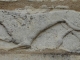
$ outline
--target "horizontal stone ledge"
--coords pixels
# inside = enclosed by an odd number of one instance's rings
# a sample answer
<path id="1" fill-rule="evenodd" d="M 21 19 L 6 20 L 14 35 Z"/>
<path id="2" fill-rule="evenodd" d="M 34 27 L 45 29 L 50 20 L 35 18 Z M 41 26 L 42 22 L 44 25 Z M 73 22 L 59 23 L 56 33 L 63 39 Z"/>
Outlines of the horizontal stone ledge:
<path id="1" fill-rule="evenodd" d="M 19 60 L 27 60 L 25 59 L 30 60 L 80 60 L 80 56 L 76 55 L 60 55 L 48 54 L 0 54 L 0 60 L 16 60 L 14 59 Z"/>
<path id="2" fill-rule="evenodd" d="M 48 54 L 61 55 L 80 55 L 80 53 L 73 52 L 69 52 L 62 50 L 49 50 L 51 49 L 47 50 L 39 51 L 40 50 L 35 51 L 25 50 L 26 49 L 23 49 L 19 50 L 14 50 L 8 51 L 0 50 L 0 54 Z"/>
<path id="3" fill-rule="evenodd" d="M 43 1 L 46 2 L 46 1 L 51 1 L 51 2 L 61 1 L 62 2 L 62 1 L 66 1 L 66 0 L 28 0 L 28 1 L 32 1 L 33 2 L 33 1 L 41 2 Z M 78 0 L 71 0 L 72 2 L 77 2 Z M 68 0 L 67 0 L 68 1 Z"/>
<path id="4" fill-rule="evenodd" d="M 1 1 L 18 1 L 16 0 L 0 0 Z"/>

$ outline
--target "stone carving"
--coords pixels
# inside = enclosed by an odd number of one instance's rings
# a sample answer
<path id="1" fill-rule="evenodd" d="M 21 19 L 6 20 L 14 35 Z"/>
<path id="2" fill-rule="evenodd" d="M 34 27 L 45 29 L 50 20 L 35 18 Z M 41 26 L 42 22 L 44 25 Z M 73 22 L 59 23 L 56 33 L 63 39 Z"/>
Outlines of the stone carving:
<path id="1" fill-rule="evenodd" d="M 17 44 L 16 46 L 9 48 L 12 49 L 24 46 L 29 48 L 31 45 L 33 49 L 34 47 L 35 49 L 35 46 L 42 48 L 42 49 L 47 48 L 53 49 L 53 48 L 57 49 L 59 48 L 63 49 L 63 45 L 65 49 L 65 50 L 71 52 L 80 51 L 79 48 L 80 50 L 80 35 L 79 37 L 80 32 L 79 34 L 80 28 L 80 12 L 77 12 L 72 10 L 68 10 L 54 11 L 49 12 L 45 13 L 42 13 L 30 14 L 25 11 L 24 12 L 21 10 L 10 11 L 6 10 L 7 11 L 1 10 L 0 11 L 0 38 L 2 41 L 9 42 L 14 42 L 12 43 Z M 66 43 L 67 42 L 68 44 L 70 40 L 70 44 L 74 45 L 72 47 L 71 49 L 71 47 L 69 48 Z M 44 47 L 46 46 L 44 45 L 45 43 L 47 47 Z M 53 42 L 51 43 L 50 43 L 47 42 Z M 49 44 L 46 44 L 46 43 L 47 43 Z M 46 42 L 43 42 L 44 41 Z M 40 42 L 42 43 L 39 43 Z M 39 45 L 40 44 L 42 45 Z"/>

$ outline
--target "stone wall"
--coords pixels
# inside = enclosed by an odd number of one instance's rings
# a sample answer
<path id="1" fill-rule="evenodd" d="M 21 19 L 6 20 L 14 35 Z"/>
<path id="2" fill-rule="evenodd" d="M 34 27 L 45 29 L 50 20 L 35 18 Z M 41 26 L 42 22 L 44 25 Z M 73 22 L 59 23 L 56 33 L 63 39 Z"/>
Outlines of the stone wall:
<path id="1" fill-rule="evenodd" d="M 59 1 L 67 1 L 65 0 L 28 0 L 31 1 L 52 1 L 50 2 Z M 71 0 L 75 2 L 76 1 L 78 0 Z"/>
<path id="2" fill-rule="evenodd" d="M 0 60 L 80 60 L 80 12 L 79 12 L 72 10 L 62 10 L 62 9 L 66 8 L 67 9 L 70 7 L 64 6 L 59 5 L 55 7 L 56 9 L 50 10 L 47 8 L 45 9 L 35 9 L 32 7 L 24 7 L 27 9 L 23 9 L 9 10 L 0 10 Z M 1 1 L 17 1 L 15 0 L 0 0 Z M 43 1 L 43 0 L 37 0 L 39 1 Z M 46 6 L 44 5 L 43 5 L 43 8 Z M 61 10 L 57 8 L 62 8 Z M 50 0 L 53 1 L 57 1 L 55 0 Z M 34 0 L 30 0 L 28 1 L 32 1 Z M 48 1 L 49 0 L 45 0 L 44 1 Z M 62 1 L 64 0 L 59 0 Z M 28 9 L 31 8 L 33 9 Z M 73 0 L 75 1 L 77 0 Z"/>
<path id="3" fill-rule="evenodd" d="M 28 0 L 31 1 L 52 1 L 50 2 L 59 1 L 66 1 L 64 0 Z M 18 1 L 16 0 L 0 0 L 1 1 Z M 78 1 L 76 0 L 71 0 L 74 1 Z"/>

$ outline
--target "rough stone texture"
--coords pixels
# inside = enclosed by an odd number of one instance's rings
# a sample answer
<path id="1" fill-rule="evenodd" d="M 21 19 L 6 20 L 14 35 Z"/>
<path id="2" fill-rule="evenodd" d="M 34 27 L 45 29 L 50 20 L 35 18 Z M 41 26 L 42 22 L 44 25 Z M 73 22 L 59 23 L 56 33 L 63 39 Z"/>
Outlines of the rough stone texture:
<path id="1" fill-rule="evenodd" d="M 0 60 L 80 60 L 80 56 L 74 55 L 60 55 L 48 54 L 4 54 L 0 55 Z"/>
<path id="2" fill-rule="evenodd" d="M 31 6 L 38 9 L 40 6 L 47 5 L 48 8 L 49 6 L 50 10 L 54 9 L 53 10 L 56 8 L 53 8 L 59 5 L 61 5 L 61 7 L 64 6 L 68 6 L 69 8 L 69 10 L 73 10 L 80 11 L 80 6 L 79 8 L 80 4 L 80 0 L 78 0 L 75 2 L 74 2 L 70 0 L 61 1 L 61 0 L 59 2 L 59 0 L 52 2 L 48 1 L 44 2 L 31 2 L 27 0 L 19 0 L 16 2 L 0 2 L 0 9 L 2 9 L 15 10 L 17 7 L 17 9 L 22 8 L 22 9 L 26 6 Z M 58 9 L 59 9 L 59 8 L 58 7 Z"/>
<path id="3" fill-rule="evenodd" d="M 0 0 L 1 1 L 18 1 L 16 0 Z"/>
<path id="4" fill-rule="evenodd" d="M 58 9 L 69 9 L 69 6 L 59 5 L 54 8 Z"/>
<path id="5" fill-rule="evenodd" d="M 0 2 L 0 9 L 15 9 L 15 6 L 17 9 L 20 8 L 20 10 L 15 10 L 11 11 L 7 10 L 0 10 L 0 60 L 80 60 L 80 30 L 79 32 L 80 24 L 80 12 L 76 12 L 79 11 L 79 0 L 65 0 L 67 2 L 64 2 L 64 0 L 57 0 L 53 0 L 52 4 L 47 2 L 49 0 L 44 0 L 45 2 L 41 2 L 35 3 L 37 2 L 32 2 L 25 0 L 19 0 L 16 2 Z M 30 39 L 30 41 L 32 36 L 32 43 L 28 46 L 28 45 L 25 40 L 28 39 Z M 33 7 L 37 7 L 35 6 L 41 7 L 37 9 L 34 9 Z M 78 9 L 76 10 L 78 11 L 72 11 L 72 7 L 74 10 Z M 32 7 L 26 6 L 27 5 L 31 5 Z M 25 10 L 23 6 L 26 5 Z M 3 0 L 6 1 L 12 1 L 10 0 Z M 71 10 L 65 10 L 66 9 L 71 9 Z M 75 1 L 75 3 L 73 2 L 71 1 Z M 68 3 L 67 5 L 64 3 Z M 43 1 L 43 0 L 39 0 L 41 1 Z M 55 23 L 57 22 L 58 20 L 58 23 Z M 43 9 L 39 9 L 41 8 L 42 8 Z M 39 27 L 42 26 L 41 28 Z M 33 37 L 36 36 L 35 38 Z M 24 43 L 25 41 L 25 44 L 22 43 Z M 28 47 L 30 47 L 31 45 L 31 48 Z M 62 10 L 63 8 L 64 10 Z M 55 20 L 55 22 L 53 21 Z M 20 44 L 21 42 L 21 46 Z M 59 10 L 61 11 L 58 11 Z M 59 20 L 60 19 L 62 20 Z M 53 23 L 54 22 L 54 25 Z M 38 25 L 39 24 L 41 25 Z M 45 27 L 46 26 L 48 27 Z M 26 28 L 27 27 L 29 28 Z M 30 30 L 27 30 L 28 29 Z M 24 39 L 24 42 L 23 41 Z M 22 46 L 24 47 L 21 47 Z M 50 0 L 49 1 L 50 2 Z"/>
<path id="6" fill-rule="evenodd" d="M 28 0 L 31 1 L 39 1 L 40 2 L 45 1 L 49 1 L 53 2 L 58 1 L 67 1 L 65 0 Z M 72 0 L 70 1 L 76 2 L 78 0 Z"/>
<path id="7" fill-rule="evenodd" d="M 0 42 L 1 47 L 0 49 L 6 50 L 15 49 L 19 47 L 23 47 L 21 46 L 28 48 L 31 46 L 31 49 L 25 49 L 29 51 L 29 50 L 33 51 L 40 50 L 50 49 L 55 50 L 61 50 L 59 51 L 63 50 L 69 52 L 74 52 L 79 53 L 80 51 L 80 35 L 79 37 L 80 31 L 79 33 L 80 29 L 80 12 L 78 12 L 71 10 L 62 10 L 52 11 L 43 13 L 39 12 L 41 13 L 37 13 L 31 14 L 26 11 L 28 10 L 16 10 L 12 11 L 4 10 L 0 10 L 0 38 L 1 42 Z M 3 44 L 4 43 L 7 44 L 6 46 Z M 7 48 L 7 46 L 8 46 L 10 47 Z M 2 40 L 3 42 L 2 44 Z"/>

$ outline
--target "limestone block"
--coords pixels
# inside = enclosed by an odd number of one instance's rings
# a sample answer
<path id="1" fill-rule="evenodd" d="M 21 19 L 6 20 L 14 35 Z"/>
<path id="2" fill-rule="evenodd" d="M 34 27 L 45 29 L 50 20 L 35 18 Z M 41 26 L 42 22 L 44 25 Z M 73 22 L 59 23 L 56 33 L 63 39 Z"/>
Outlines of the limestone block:
<path id="1" fill-rule="evenodd" d="M 38 12 L 40 13 L 31 14 L 27 13 L 27 10 L 15 10 L 11 11 L 7 10 L 0 10 L 0 37 L 1 41 L 2 41 L 6 44 L 7 44 L 5 48 L 3 43 L 0 43 L 1 45 L 3 44 L 3 48 L 0 48 L 1 49 L 7 50 L 19 48 L 23 47 L 30 48 L 31 46 L 31 50 L 35 50 L 33 51 L 39 50 L 52 49 L 56 50 L 60 50 L 60 51 L 62 50 L 70 52 L 74 52 L 79 53 L 80 51 L 80 35 L 79 37 L 80 33 L 79 31 L 80 29 L 80 19 L 79 21 L 80 16 L 80 12 L 78 12 L 71 10 L 61 10 L 53 11 L 42 13 Z M 10 47 L 6 49 L 7 46 L 11 46 Z M 28 50 L 27 48 L 26 50 Z"/>

